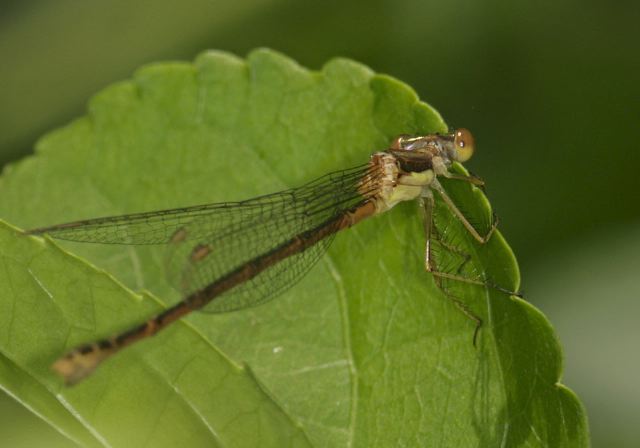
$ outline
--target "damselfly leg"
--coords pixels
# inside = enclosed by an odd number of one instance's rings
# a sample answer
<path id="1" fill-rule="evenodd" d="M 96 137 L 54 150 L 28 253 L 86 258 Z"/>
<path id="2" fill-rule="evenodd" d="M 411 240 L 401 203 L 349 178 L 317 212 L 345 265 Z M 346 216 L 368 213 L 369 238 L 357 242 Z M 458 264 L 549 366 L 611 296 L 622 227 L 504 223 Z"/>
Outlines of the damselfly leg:
<path id="1" fill-rule="evenodd" d="M 423 224 L 426 241 L 424 259 L 426 271 L 433 275 L 436 285 L 455 306 L 467 317 L 475 323 L 475 327 L 473 335 L 473 345 L 476 345 L 479 332 L 483 324 L 482 318 L 472 311 L 470 307 L 453 292 L 449 282 L 479 286 L 493 289 L 509 295 L 520 295 L 518 293 L 499 286 L 486 279 L 484 274 L 475 268 L 471 254 L 463 250 L 451 241 L 447 241 L 449 229 L 437 229 L 435 218 L 435 205 L 434 190 L 449 211 L 471 237 L 481 245 L 487 244 L 497 227 L 497 218 L 493 215 L 487 233 L 481 234 L 458 207 L 438 181 L 434 180 L 426 194 L 419 199 L 423 213 Z M 474 176 L 452 174 L 445 177 L 450 179 L 464 181 L 477 186 L 484 186 L 483 181 Z"/>

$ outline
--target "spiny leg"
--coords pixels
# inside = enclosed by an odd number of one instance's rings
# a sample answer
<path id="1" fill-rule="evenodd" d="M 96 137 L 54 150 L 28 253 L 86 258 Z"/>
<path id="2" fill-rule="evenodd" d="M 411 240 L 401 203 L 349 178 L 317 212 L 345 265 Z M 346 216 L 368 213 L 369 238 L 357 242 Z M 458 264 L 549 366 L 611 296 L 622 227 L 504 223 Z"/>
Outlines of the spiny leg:
<path id="1" fill-rule="evenodd" d="M 480 187 L 484 187 L 485 183 L 481 178 L 471 175 L 464 175 L 451 173 L 448 171 L 442 175 L 449 179 L 459 180 L 468 182 L 476 186 Z"/>
<path id="2" fill-rule="evenodd" d="M 435 276 L 443 278 L 462 282 L 475 285 L 492 287 L 492 285 L 480 280 L 470 278 L 460 275 L 443 272 L 437 270 L 432 254 L 432 237 L 435 228 L 434 225 L 433 213 L 435 205 L 433 196 L 430 194 L 420 198 L 424 213 L 423 222 L 426 241 L 425 254 L 425 269 Z M 465 263 L 467 262 L 466 258 L 471 256 L 457 248 L 450 246 L 456 253 L 465 256 Z M 449 250 L 449 246 L 441 241 L 437 242 Z M 502 291 L 506 290 L 498 287 Z"/>
<path id="3" fill-rule="evenodd" d="M 431 234 L 434 235 L 437 240 L 439 246 L 441 246 L 448 251 L 462 257 L 462 261 L 456 270 L 456 275 L 461 275 L 465 265 L 470 262 L 472 257 L 469 253 L 462 250 L 456 246 L 452 244 L 446 242 L 441 239 L 437 228 L 433 225 Z"/>
<path id="4" fill-rule="evenodd" d="M 474 347 L 477 347 L 477 338 L 480 330 L 483 324 L 483 320 L 481 318 L 471 311 L 469 307 L 462 301 L 448 292 L 441 284 L 440 288 L 448 299 L 452 301 L 453 303 L 461 312 L 475 323 L 475 326 L 472 341 Z"/>
<path id="5" fill-rule="evenodd" d="M 431 238 L 433 222 L 434 199 L 430 191 L 429 191 L 427 196 L 421 197 L 419 201 L 423 211 L 423 225 L 426 242 L 424 259 L 425 263 L 425 269 L 429 272 L 433 271 L 432 266 L 433 268 L 431 257 Z"/>
<path id="6" fill-rule="evenodd" d="M 482 179 L 472 174 L 468 175 L 453 173 L 449 171 L 449 169 L 441 157 L 434 157 L 432 161 L 433 165 L 433 169 L 438 176 L 442 176 L 449 179 L 465 181 L 479 187 L 483 188 L 485 184 Z"/>
<path id="7" fill-rule="evenodd" d="M 498 219 L 494 216 L 491 228 L 486 235 L 482 236 L 478 232 L 471 224 L 458 207 L 457 207 L 437 180 L 434 180 L 430 187 L 438 192 L 447 206 L 460 221 L 469 233 L 481 244 L 487 243 L 496 229 L 498 224 Z"/>
<path id="8" fill-rule="evenodd" d="M 520 291 L 514 291 L 500 286 L 485 279 L 484 280 L 474 279 L 460 275 L 460 271 L 465 263 L 469 262 L 471 257 L 468 253 L 462 251 L 456 247 L 448 244 L 440 239 L 438 243 L 445 248 L 463 256 L 465 260 L 458 270 L 457 274 L 441 272 L 433 272 L 434 275 L 451 280 L 457 281 L 480 286 L 488 287 L 505 294 L 520 297 L 524 297 Z M 494 213 L 491 227 L 485 236 L 481 236 L 451 199 L 437 180 L 430 186 L 437 191 L 443 199 L 448 207 L 461 222 L 469 233 L 481 244 L 486 244 L 496 230 L 499 220 Z M 429 235 L 431 235 L 431 228 L 436 230 L 432 223 L 429 226 Z M 430 208 L 434 207 L 432 196 Z"/>
<path id="9" fill-rule="evenodd" d="M 473 345 L 476 346 L 477 336 L 483 323 L 482 319 L 471 311 L 467 305 L 457 298 L 448 292 L 443 283 L 443 279 L 450 279 L 472 284 L 483 285 L 486 283 L 466 278 L 462 276 L 439 272 L 433 259 L 431 252 L 431 239 L 433 227 L 433 211 L 435 206 L 433 196 L 430 194 L 420 199 L 421 204 L 424 211 L 424 218 L 423 223 L 426 241 L 425 252 L 425 269 L 433 275 L 437 286 L 445 295 L 461 312 L 476 324 L 473 337 Z"/>

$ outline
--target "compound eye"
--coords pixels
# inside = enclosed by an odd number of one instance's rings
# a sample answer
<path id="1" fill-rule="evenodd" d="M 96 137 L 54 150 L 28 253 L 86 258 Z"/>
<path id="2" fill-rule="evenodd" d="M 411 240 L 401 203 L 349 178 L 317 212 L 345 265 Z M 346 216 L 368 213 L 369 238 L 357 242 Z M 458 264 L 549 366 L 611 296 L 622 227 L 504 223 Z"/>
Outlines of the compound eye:
<path id="1" fill-rule="evenodd" d="M 461 127 L 454 132 L 454 140 L 455 152 L 454 156 L 456 161 L 463 163 L 470 159 L 474 152 L 475 148 L 475 144 L 474 139 L 470 131 Z"/>

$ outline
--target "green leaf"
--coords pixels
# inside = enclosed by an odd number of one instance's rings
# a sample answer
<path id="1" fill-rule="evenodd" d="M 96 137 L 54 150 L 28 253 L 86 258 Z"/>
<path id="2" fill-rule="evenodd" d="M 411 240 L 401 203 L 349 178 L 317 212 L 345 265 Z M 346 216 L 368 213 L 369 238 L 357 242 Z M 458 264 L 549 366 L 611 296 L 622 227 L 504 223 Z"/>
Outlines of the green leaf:
<path id="1" fill-rule="evenodd" d="M 387 214 L 364 222 L 338 236 L 329 253 L 300 284 L 267 305 L 223 315 L 195 313 L 153 338 L 132 347 L 103 364 L 92 376 L 72 389 L 64 388 L 47 366 L 68 348 L 125 329 L 180 299 L 164 278 L 162 248 L 63 244 L 21 236 L 9 227 L 0 229 L 3 268 L 0 272 L 0 385 L 70 438 L 84 445 L 235 446 L 588 446 L 585 411 L 573 393 L 558 383 L 561 371 L 560 347 L 545 316 L 524 301 L 482 286 L 451 285 L 470 310 L 484 320 L 477 348 L 472 345 L 474 323 L 456 308 L 423 269 L 424 234 L 416 204 L 402 204 Z M 345 59 L 331 60 L 320 73 L 310 72 L 270 50 L 257 50 L 244 61 L 224 53 L 206 52 L 193 63 L 158 64 L 141 69 L 132 80 L 111 86 L 91 100 L 88 115 L 40 140 L 36 155 L 7 169 L 0 183 L 0 216 L 25 228 L 84 218 L 246 198 L 301 184 L 327 172 L 363 163 L 371 152 L 384 148 L 396 134 L 446 131 L 446 124 L 404 84 Z M 505 288 L 517 288 L 519 274 L 512 253 L 498 232 L 485 247 L 473 242 L 440 202 L 437 221 L 471 257 L 465 268 Z M 481 192 L 465 183 L 447 182 L 446 187 L 463 210 L 479 222 L 489 222 L 490 206 Z M 127 289 L 152 291 L 136 294 Z"/>

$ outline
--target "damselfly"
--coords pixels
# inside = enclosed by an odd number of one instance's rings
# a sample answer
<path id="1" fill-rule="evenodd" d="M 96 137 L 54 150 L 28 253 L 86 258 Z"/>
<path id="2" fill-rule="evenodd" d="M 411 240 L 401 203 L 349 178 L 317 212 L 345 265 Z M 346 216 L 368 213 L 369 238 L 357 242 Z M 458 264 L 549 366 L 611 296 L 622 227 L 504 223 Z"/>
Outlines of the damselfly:
<path id="1" fill-rule="evenodd" d="M 472 237 L 483 245 L 488 241 L 496 227 L 495 219 L 485 235 L 480 234 L 451 199 L 437 178 L 444 177 L 482 186 L 482 181 L 474 176 L 459 174 L 451 170 L 452 162 L 466 162 L 474 153 L 474 139 L 467 129 L 460 129 L 446 135 L 401 136 L 395 139 L 387 150 L 374 153 L 367 164 L 328 174 L 300 187 L 239 202 L 219 203 L 176 209 L 86 220 L 35 229 L 25 232 L 30 235 L 47 234 L 58 239 L 105 244 L 168 245 L 167 273 L 184 295 L 183 300 L 143 323 L 113 337 L 77 347 L 56 361 L 52 367 L 71 385 L 87 376 L 105 359 L 137 341 L 153 335 L 192 311 L 204 309 L 211 312 L 224 312 L 257 305 L 274 297 L 297 282 L 323 254 L 337 232 L 352 226 L 367 218 L 387 211 L 401 201 L 420 200 L 425 213 L 424 228 L 426 234 L 425 267 L 440 282 L 444 280 L 484 285 L 485 281 L 437 267 L 432 252 L 434 194 L 439 196 Z M 474 343 L 482 321 L 455 297 L 454 302 L 475 324 Z"/>

